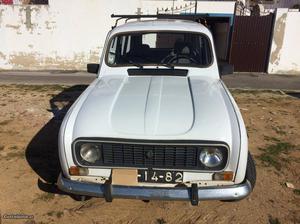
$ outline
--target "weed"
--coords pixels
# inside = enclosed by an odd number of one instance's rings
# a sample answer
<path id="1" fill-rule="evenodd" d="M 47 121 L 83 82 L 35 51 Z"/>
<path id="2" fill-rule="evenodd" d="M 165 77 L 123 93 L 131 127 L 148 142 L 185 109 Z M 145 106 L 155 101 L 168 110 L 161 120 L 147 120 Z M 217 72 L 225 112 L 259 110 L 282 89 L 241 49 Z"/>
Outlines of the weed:
<path id="1" fill-rule="evenodd" d="M 286 135 L 286 132 L 281 128 L 283 127 L 272 127 L 272 128 L 277 134 L 282 135 Z"/>
<path id="2" fill-rule="evenodd" d="M 9 130 L 7 131 L 6 132 L 7 135 L 11 135 L 11 136 L 19 134 L 21 132 Z"/>
<path id="3" fill-rule="evenodd" d="M 43 201 L 48 202 L 54 199 L 55 197 L 56 196 L 52 193 L 41 193 L 43 194 L 39 194 L 37 198 L 33 200 L 33 204 L 34 203 L 38 201 Z"/>
<path id="4" fill-rule="evenodd" d="M 0 146 L 0 151 L 4 150 L 5 146 L 1 145 Z"/>
<path id="5" fill-rule="evenodd" d="M 20 158 L 20 159 L 24 158 L 25 155 L 23 151 L 19 151 L 15 152 L 11 152 L 7 153 L 6 157 L 7 159 Z"/>
<path id="6" fill-rule="evenodd" d="M 10 149 L 14 150 L 18 150 L 18 146 L 14 146 L 10 147 Z"/>
<path id="7" fill-rule="evenodd" d="M 7 120 L 0 122 L 0 126 L 9 124 L 11 121 L 12 120 Z"/>
<path id="8" fill-rule="evenodd" d="M 277 170 L 281 170 L 282 166 L 282 163 L 280 162 L 288 162 L 279 156 L 282 154 L 288 154 L 289 152 L 290 151 L 294 149 L 296 147 L 286 142 L 277 142 L 277 143 L 270 145 L 266 148 L 264 149 L 260 148 L 263 152 L 258 158 L 267 166 L 272 166 L 276 168 Z"/>
<path id="9" fill-rule="evenodd" d="M 58 211 L 57 213 L 56 211 L 56 216 L 57 218 L 61 218 L 63 216 L 63 212 L 62 211 Z"/>
<path id="10" fill-rule="evenodd" d="M 276 142 L 280 142 L 280 140 L 274 137 L 264 136 L 264 140 L 267 141 Z"/>
<path id="11" fill-rule="evenodd" d="M 61 218 L 63 216 L 63 212 L 61 211 L 51 211 L 46 213 L 48 214 L 46 215 L 51 216 L 56 216 L 57 218 Z"/>
<path id="12" fill-rule="evenodd" d="M 280 224 L 280 222 L 278 218 L 273 218 L 270 214 L 269 217 L 269 224 Z"/>
<path id="13" fill-rule="evenodd" d="M 156 223 L 159 224 L 166 224 L 167 222 L 162 218 L 158 218 L 157 220 L 156 218 Z"/>
<path id="14" fill-rule="evenodd" d="M 48 217 L 49 216 L 53 216 L 55 212 L 56 211 L 49 211 L 51 212 L 47 212 Z"/>
<path id="15" fill-rule="evenodd" d="M 35 224 L 37 223 L 33 220 L 28 220 L 23 223 L 25 224 Z"/>
<path id="16" fill-rule="evenodd" d="M 295 194 L 300 196 L 300 189 L 294 189 L 293 191 Z"/>

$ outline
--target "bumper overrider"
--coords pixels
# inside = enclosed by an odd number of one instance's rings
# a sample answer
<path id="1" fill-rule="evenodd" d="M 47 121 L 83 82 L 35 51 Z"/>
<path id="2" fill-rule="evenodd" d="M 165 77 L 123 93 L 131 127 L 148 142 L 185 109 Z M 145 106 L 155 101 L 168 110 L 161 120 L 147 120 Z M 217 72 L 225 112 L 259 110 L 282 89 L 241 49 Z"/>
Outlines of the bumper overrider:
<path id="1" fill-rule="evenodd" d="M 208 200 L 239 200 L 245 198 L 251 193 L 252 189 L 251 183 L 247 180 L 240 184 L 230 186 L 208 187 L 204 187 L 198 188 L 196 184 L 194 184 L 190 187 L 172 187 L 167 188 L 163 187 L 147 187 L 123 186 L 108 184 L 104 184 L 81 182 L 68 179 L 61 174 L 60 175 L 57 184 L 59 189 L 65 192 L 78 195 L 104 198 L 108 201 L 112 201 L 113 198 L 125 198 L 129 199 L 152 200 L 189 200 L 193 205 L 197 205 L 199 201 Z"/>

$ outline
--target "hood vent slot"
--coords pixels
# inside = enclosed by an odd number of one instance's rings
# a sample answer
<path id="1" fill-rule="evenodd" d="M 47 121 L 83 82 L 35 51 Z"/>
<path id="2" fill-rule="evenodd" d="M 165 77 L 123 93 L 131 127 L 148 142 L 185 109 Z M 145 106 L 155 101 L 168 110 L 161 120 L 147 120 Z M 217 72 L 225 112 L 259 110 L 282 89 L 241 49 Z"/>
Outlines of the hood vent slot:
<path id="1" fill-rule="evenodd" d="M 181 76 L 186 77 L 188 73 L 188 70 L 184 69 L 147 69 L 139 68 L 141 69 L 128 69 L 128 75 L 131 76 Z"/>

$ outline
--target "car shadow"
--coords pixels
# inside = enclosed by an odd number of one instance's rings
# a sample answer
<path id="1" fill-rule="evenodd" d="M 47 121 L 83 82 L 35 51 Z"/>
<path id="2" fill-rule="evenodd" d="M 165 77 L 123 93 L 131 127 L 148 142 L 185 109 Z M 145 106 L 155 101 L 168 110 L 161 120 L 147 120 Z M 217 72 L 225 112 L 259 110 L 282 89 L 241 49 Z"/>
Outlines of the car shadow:
<path id="1" fill-rule="evenodd" d="M 53 96 L 49 102 L 50 104 L 50 109 L 49 111 L 53 113 L 53 118 L 45 124 L 33 138 L 28 145 L 25 153 L 27 162 L 30 166 L 36 173 L 39 177 L 38 182 L 38 186 L 41 190 L 47 192 L 52 193 L 65 194 L 60 192 L 56 186 L 57 179 L 61 170 L 59 161 L 58 152 L 58 135 L 60 127 L 64 117 L 71 106 L 75 101 L 87 87 L 86 85 L 76 85 L 65 89 L 57 95 Z"/>
<path id="2" fill-rule="evenodd" d="M 300 93 L 298 92 L 286 92 L 286 94 L 292 97 L 300 99 Z"/>

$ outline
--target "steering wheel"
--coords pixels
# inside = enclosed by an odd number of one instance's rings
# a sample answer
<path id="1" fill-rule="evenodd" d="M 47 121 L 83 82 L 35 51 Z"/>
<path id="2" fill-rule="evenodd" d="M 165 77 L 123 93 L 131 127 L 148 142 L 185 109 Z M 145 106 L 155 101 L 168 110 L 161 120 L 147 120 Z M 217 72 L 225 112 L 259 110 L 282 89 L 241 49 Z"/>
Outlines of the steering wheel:
<path id="1" fill-rule="evenodd" d="M 177 60 L 178 61 L 180 59 L 186 59 L 193 63 L 198 64 L 198 63 L 195 59 L 185 55 L 177 55 L 169 59 L 167 63 L 172 64 Z"/>

